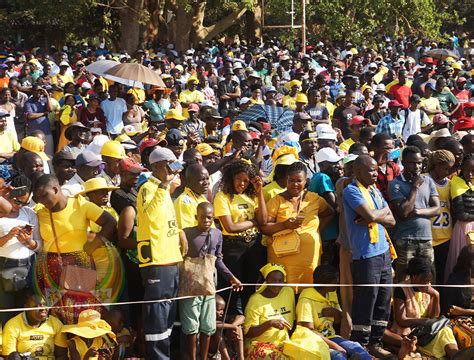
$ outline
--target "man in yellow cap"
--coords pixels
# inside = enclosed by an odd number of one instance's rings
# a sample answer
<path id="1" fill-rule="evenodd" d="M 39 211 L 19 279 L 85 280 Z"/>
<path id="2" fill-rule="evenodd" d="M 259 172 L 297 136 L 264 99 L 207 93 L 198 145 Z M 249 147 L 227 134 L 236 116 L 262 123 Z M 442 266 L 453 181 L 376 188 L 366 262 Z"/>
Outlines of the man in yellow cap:
<path id="1" fill-rule="evenodd" d="M 166 113 L 165 118 L 165 125 L 167 130 L 168 128 L 168 131 L 172 129 L 178 129 L 182 127 L 183 121 L 187 119 L 182 113 L 179 109 L 171 109 Z"/>
<path id="2" fill-rule="evenodd" d="M 187 81 L 186 84 L 187 89 L 180 93 L 179 100 L 183 109 L 183 116 L 187 119 L 189 116 L 187 107 L 192 103 L 199 104 L 204 101 L 204 96 L 201 91 L 197 90 L 197 85 L 200 83 L 196 76 L 190 76 Z"/>
<path id="3" fill-rule="evenodd" d="M 295 98 L 295 112 L 305 112 L 305 108 L 308 103 L 308 99 L 306 95 L 303 93 L 298 93 Z"/>
<path id="4" fill-rule="evenodd" d="M 118 186 L 120 183 L 119 168 L 119 164 L 122 159 L 126 158 L 125 150 L 121 144 L 117 141 L 111 140 L 104 144 L 101 150 L 101 154 L 102 158 L 105 163 L 105 167 L 99 176 L 105 179 L 108 186 Z"/>

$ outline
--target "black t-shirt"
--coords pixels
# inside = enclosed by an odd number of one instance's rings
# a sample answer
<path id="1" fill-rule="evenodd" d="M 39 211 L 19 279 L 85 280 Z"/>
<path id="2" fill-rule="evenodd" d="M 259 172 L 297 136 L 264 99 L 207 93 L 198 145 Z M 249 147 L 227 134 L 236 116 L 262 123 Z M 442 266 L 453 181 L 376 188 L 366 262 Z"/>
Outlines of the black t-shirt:
<path id="1" fill-rule="evenodd" d="M 364 117 L 369 119 L 372 123 L 373 125 L 377 125 L 381 118 L 387 114 L 387 112 L 385 111 L 380 111 L 376 112 L 374 109 L 370 109 L 372 110 L 369 110 L 365 113 Z"/>
<path id="2" fill-rule="evenodd" d="M 398 287 L 397 286 L 394 290 L 394 299 L 399 299 L 405 301 L 406 299 L 406 298 L 405 294 L 402 288 Z"/>
<path id="3" fill-rule="evenodd" d="M 360 114 L 360 108 L 355 105 L 352 105 L 348 107 L 345 107 L 341 105 L 335 109 L 333 117 L 336 121 L 341 130 L 343 135 L 346 139 L 352 136 L 350 131 L 349 123 L 353 116 Z"/>
<path id="4" fill-rule="evenodd" d="M 112 192 L 110 200 L 111 205 L 114 209 L 119 215 L 123 209 L 129 206 L 136 206 L 137 195 L 137 191 L 133 188 L 130 192 L 121 188 Z"/>
<path id="5" fill-rule="evenodd" d="M 472 288 L 465 287 L 445 288 L 442 290 L 441 303 L 441 309 L 443 313 L 447 313 L 447 312 L 452 305 L 468 309 L 472 307 L 471 301 L 472 297 Z M 446 284 L 449 285 L 466 285 L 470 284 L 470 279 L 468 275 L 457 274 L 455 273 L 451 273 Z"/>

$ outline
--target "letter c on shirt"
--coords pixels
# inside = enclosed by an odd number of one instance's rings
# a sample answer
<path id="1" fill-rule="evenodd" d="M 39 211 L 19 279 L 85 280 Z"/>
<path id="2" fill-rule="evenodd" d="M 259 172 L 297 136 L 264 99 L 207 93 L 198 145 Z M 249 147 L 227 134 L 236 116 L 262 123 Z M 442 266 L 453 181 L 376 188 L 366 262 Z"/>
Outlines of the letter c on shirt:
<path id="1" fill-rule="evenodd" d="M 141 263 L 146 263 L 151 261 L 151 259 L 148 255 L 146 258 L 142 256 L 142 248 L 145 246 L 149 247 L 150 245 L 150 241 L 141 241 L 137 243 L 137 255 L 140 262 Z M 150 249 L 146 249 L 149 250 L 146 252 L 150 253 Z"/>

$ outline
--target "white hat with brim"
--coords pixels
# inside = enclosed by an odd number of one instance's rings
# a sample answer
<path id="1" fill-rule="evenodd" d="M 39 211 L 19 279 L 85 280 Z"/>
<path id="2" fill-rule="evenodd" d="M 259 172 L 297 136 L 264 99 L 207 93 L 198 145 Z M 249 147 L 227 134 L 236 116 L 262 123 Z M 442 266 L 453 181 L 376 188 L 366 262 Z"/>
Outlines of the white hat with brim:
<path id="1" fill-rule="evenodd" d="M 343 159 L 342 158 L 342 157 L 337 154 L 332 148 L 326 147 L 321 149 L 316 153 L 316 157 L 317 163 L 325 162 L 325 161 L 333 163 L 336 163 Z"/>

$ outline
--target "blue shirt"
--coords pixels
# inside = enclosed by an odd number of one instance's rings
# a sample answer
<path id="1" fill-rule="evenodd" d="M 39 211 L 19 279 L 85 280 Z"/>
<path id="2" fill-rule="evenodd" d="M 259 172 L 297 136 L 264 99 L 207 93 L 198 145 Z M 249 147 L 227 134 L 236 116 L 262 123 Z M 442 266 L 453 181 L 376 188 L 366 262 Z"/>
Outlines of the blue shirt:
<path id="1" fill-rule="evenodd" d="M 330 178 L 327 174 L 319 172 L 313 175 L 308 188 L 309 191 L 314 192 L 321 196 L 329 192 L 335 193 L 335 188 Z M 333 240 L 337 239 L 339 231 L 338 224 L 338 218 L 336 215 L 331 221 L 321 232 L 321 238 L 323 241 L 328 240 Z"/>
<path id="2" fill-rule="evenodd" d="M 357 215 L 356 209 L 366 202 L 355 180 L 345 188 L 343 192 L 344 210 L 350 245 L 352 253 L 352 258 L 355 260 L 370 258 L 385 253 L 389 250 L 389 244 L 385 234 L 385 229 L 382 224 L 378 224 L 378 230 L 379 238 L 377 243 L 371 243 L 367 225 L 360 225 L 353 223 Z M 379 210 L 388 206 L 378 189 L 372 186 L 369 192 L 373 200 L 376 209 Z"/>
<path id="3" fill-rule="evenodd" d="M 394 240 L 411 240 L 420 241 L 432 240 L 431 223 L 431 219 L 423 217 L 410 217 L 405 219 L 396 218 L 396 223 L 394 235 Z M 388 192 L 389 198 L 391 203 L 398 200 L 405 200 L 408 198 L 412 188 L 411 182 L 408 182 L 402 174 L 389 183 Z M 438 195 L 434 181 L 429 176 L 424 176 L 424 182 L 417 191 L 415 202 L 415 208 L 420 209 L 425 209 L 430 207 L 429 203 L 430 197 Z"/>
<path id="4" fill-rule="evenodd" d="M 149 100 L 144 102 L 144 106 L 148 109 L 150 113 L 150 117 L 152 121 L 163 121 L 167 112 L 170 108 L 170 104 L 168 100 L 167 99 L 163 99 L 162 98 L 161 103 L 158 103 L 154 100 Z"/>
<path id="5" fill-rule="evenodd" d="M 376 128 L 376 133 L 384 133 L 394 138 L 401 138 L 402 134 L 403 126 L 405 121 L 403 116 L 400 112 L 397 119 L 393 118 L 390 113 L 385 116 L 381 118 Z"/>
<path id="6" fill-rule="evenodd" d="M 45 135 L 50 135 L 52 134 L 49 120 L 47 116 L 42 116 L 34 120 L 27 120 L 27 129 L 28 136 L 33 131 L 37 130 L 41 130 Z M 40 99 L 36 101 L 32 97 L 25 103 L 24 110 L 24 114 L 35 113 L 42 113 L 47 111 L 46 103 L 46 99 L 44 97 L 40 97 Z"/>

